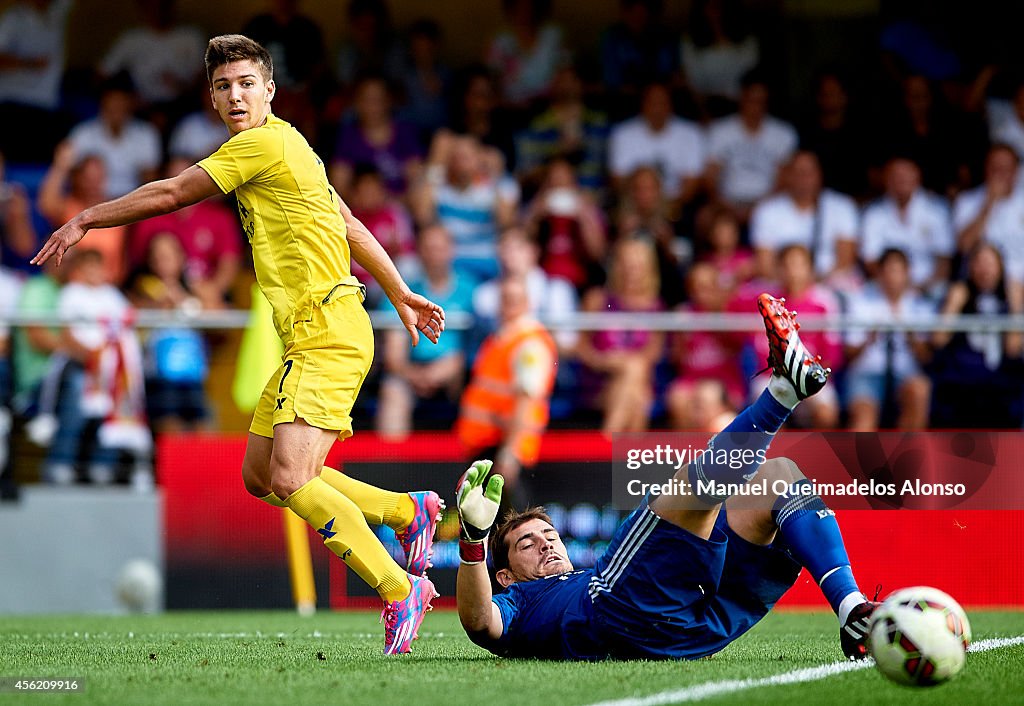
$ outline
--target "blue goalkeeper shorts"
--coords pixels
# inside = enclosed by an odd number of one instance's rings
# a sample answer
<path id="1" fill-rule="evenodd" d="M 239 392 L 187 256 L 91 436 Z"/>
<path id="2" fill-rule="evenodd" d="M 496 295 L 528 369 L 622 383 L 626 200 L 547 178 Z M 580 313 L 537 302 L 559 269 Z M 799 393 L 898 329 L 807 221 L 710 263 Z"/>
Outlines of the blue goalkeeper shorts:
<path id="1" fill-rule="evenodd" d="M 703 539 L 653 514 L 646 497 L 616 532 L 606 552 L 599 559 L 588 588 L 593 603 L 598 631 L 616 658 L 675 659 L 695 659 L 718 652 L 757 623 L 796 581 L 802 567 L 785 550 L 780 539 L 768 546 L 753 545 L 729 529 L 724 505 L 709 539 Z"/>

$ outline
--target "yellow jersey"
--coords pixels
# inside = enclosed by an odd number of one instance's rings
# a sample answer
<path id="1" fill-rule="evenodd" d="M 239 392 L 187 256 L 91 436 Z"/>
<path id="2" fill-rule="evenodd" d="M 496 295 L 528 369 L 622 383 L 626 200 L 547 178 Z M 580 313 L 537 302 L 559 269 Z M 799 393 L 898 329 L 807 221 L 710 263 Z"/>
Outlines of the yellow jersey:
<path id="1" fill-rule="evenodd" d="M 361 285 L 351 273 L 346 225 L 340 213 L 336 194 L 328 181 L 324 166 L 303 136 L 288 123 L 270 113 L 264 125 L 234 134 L 213 155 L 197 163 L 225 194 L 234 190 L 243 229 L 252 248 L 257 281 L 273 309 L 275 327 L 286 345 L 291 341 L 293 324 L 312 319 L 312 307 L 324 305 L 333 297 L 351 293 Z"/>

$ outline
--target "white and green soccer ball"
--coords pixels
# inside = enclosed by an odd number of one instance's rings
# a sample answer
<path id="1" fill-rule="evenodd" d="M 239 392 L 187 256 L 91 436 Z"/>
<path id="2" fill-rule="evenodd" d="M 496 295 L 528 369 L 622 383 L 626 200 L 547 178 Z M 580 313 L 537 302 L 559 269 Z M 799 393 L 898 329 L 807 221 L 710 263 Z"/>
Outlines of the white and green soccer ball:
<path id="1" fill-rule="evenodd" d="M 880 672 L 892 681 L 909 686 L 934 686 L 949 680 L 963 669 L 971 636 L 969 621 L 960 605 L 946 593 L 932 587 L 918 586 L 899 590 L 888 596 L 872 616 L 867 647 Z"/>

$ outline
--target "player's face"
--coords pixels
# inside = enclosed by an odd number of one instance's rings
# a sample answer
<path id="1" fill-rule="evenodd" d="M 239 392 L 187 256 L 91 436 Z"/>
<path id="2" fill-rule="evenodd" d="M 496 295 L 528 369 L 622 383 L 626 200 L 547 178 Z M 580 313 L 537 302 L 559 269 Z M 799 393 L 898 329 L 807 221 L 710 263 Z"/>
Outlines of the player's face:
<path id="1" fill-rule="evenodd" d="M 275 87 L 273 80 L 265 81 L 258 67 L 250 59 L 228 63 L 219 67 L 213 72 L 211 86 L 211 95 L 214 107 L 232 135 L 262 125 L 271 109 L 271 101 L 274 97 Z"/>
<path id="2" fill-rule="evenodd" d="M 524 581 L 564 573 L 574 568 L 568 558 L 566 549 L 556 529 L 543 520 L 535 519 L 525 523 L 512 532 L 507 540 L 510 544 L 509 553 L 509 569 L 517 581 Z"/>

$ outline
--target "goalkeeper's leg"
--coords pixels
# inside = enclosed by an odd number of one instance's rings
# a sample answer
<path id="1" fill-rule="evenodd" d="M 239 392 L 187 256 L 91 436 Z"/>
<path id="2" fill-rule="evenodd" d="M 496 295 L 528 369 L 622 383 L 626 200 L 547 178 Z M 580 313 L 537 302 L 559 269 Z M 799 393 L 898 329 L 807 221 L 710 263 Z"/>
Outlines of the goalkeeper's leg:
<path id="1" fill-rule="evenodd" d="M 876 604 L 868 600 L 858 587 L 834 512 L 828 508 L 818 494 L 808 492 L 810 482 L 791 459 L 777 458 L 766 461 L 761 470 L 768 487 L 774 487 L 777 481 L 783 481 L 788 490 L 776 496 L 734 496 L 725 503 L 726 519 L 730 530 L 751 544 L 766 547 L 770 545 L 782 550 L 808 570 L 839 619 L 842 648 L 847 657 L 859 659 L 866 655 L 865 646 L 868 622 Z"/>
<path id="2" fill-rule="evenodd" d="M 674 476 L 689 489 L 688 494 L 658 496 L 651 504 L 651 509 L 660 517 L 705 539 L 709 537 L 717 519 L 720 505 L 742 485 L 751 481 L 758 473 L 772 439 L 798 403 L 823 389 L 831 371 L 821 365 L 820 357 L 812 355 L 800 340 L 794 314 L 785 308 L 783 301 L 762 293 L 757 300 L 758 308 L 763 317 L 769 342 L 768 366 L 773 370 L 768 387 L 755 402 L 742 411 L 716 436 L 712 438 L 705 451 Z"/>

